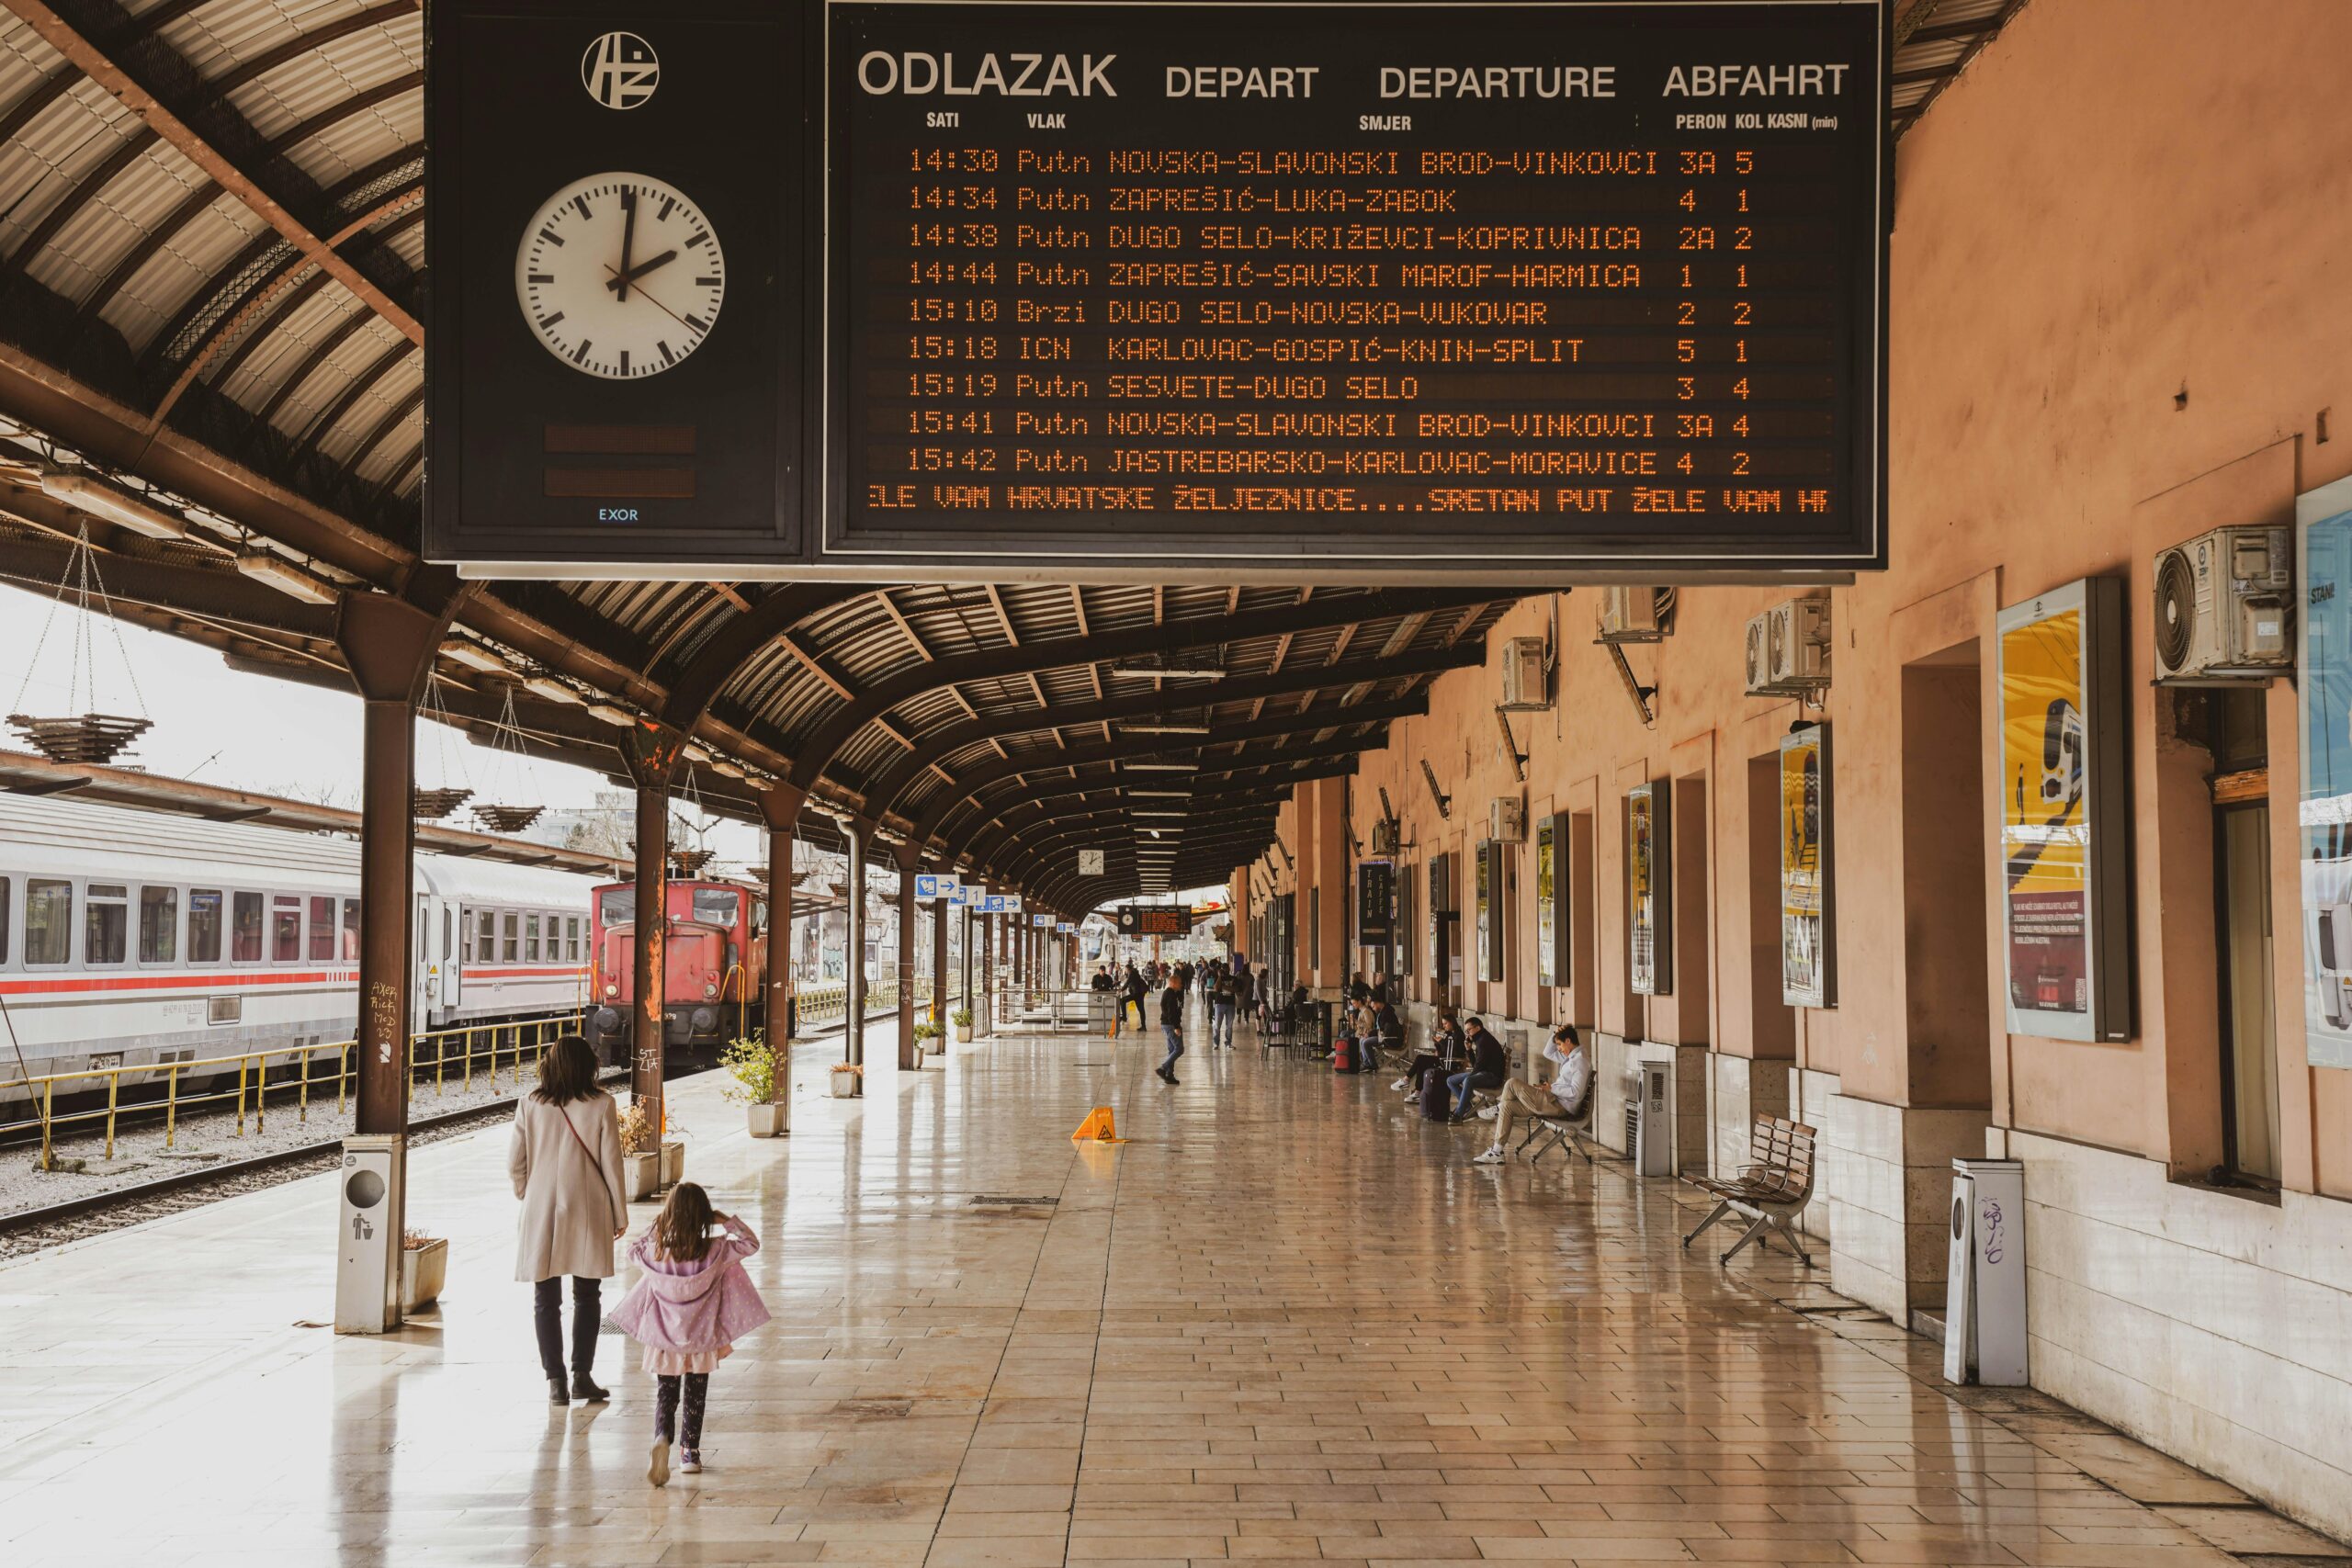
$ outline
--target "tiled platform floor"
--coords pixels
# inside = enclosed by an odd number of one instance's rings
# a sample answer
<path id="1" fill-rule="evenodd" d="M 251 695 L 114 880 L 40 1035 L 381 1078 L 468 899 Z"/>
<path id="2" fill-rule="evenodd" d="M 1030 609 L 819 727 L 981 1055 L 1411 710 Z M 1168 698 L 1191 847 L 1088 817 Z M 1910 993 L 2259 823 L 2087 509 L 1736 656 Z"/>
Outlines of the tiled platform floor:
<path id="1" fill-rule="evenodd" d="M 1188 1058 L 1180 1089 L 1150 1079 L 1158 1047 L 1128 1042 L 986 1042 L 916 1075 L 878 1069 L 862 1103 L 814 1099 L 819 1056 L 803 1056 L 793 1138 L 754 1144 L 707 1078 L 679 1087 L 691 1173 L 767 1238 L 753 1272 L 777 1314 L 716 1377 L 706 1441 L 711 1469 L 653 1492 L 642 1480 L 651 1394 L 629 1345 L 608 1337 L 600 1367 L 615 1402 L 549 1412 L 534 1359 L 526 1288 L 514 1283 L 503 1132 L 424 1149 L 413 1175 L 412 1221 L 453 1238 L 452 1280 L 443 1313 L 378 1342 L 300 1325 L 329 1314 L 330 1188 L 310 1179 L 0 1268 L 0 1563 L 37 1565 L 854 1562 L 989 1568 L 1086 1562 L 1938 1563 L 2215 1568 L 2234 1562 L 2205 1539 L 2301 1540 L 2222 1488 L 2029 1394 L 1955 1403 L 1931 1382 L 1933 1349 L 1870 1325 L 1798 1314 L 1828 1298 L 1783 1258 L 1744 1258 L 1728 1272 L 1675 1245 L 1690 1197 L 1614 1165 L 1471 1168 L 1474 1130 L 1419 1122 L 1379 1084 L 1244 1050 Z M 1117 1107 L 1125 1147 L 1074 1147 L 1066 1134 L 1094 1102 Z M 975 1210 L 974 1194 L 1057 1198 L 1055 1205 Z"/>

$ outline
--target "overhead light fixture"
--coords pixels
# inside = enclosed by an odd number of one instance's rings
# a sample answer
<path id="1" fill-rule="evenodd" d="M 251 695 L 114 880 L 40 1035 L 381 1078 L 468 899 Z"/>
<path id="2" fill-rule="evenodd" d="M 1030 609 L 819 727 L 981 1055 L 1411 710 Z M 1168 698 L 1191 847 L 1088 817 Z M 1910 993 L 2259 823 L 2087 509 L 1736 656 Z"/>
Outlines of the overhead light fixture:
<path id="1" fill-rule="evenodd" d="M 442 656 L 458 664 L 487 672 L 512 674 L 511 668 L 501 655 L 484 646 L 463 638 L 449 638 L 441 643 L 439 651 Z"/>
<path id="2" fill-rule="evenodd" d="M 1170 818 L 1182 819 L 1189 816 L 1188 812 L 1182 810 L 1162 809 L 1147 809 L 1139 808 L 1131 810 L 1128 814 L 1134 818 Z"/>
<path id="3" fill-rule="evenodd" d="M 723 775 L 738 779 L 745 778 L 745 770 L 724 759 L 713 760 L 711 765 L 714 771 Z"/>
<path id="4" fill-rule="evenodd" d="M 1115 677 L 1137 678 L 1223 679 L 1228 672 L 1219 665 L 1201 663 L 1136 661 L 1113 663 L 1109 672 Z"/>
<path id="5" fill-rule="evenodd" d="M 85 471 L 63 470 L 42 474 L 40 485 L 44 493 L 79 510 L 149 537 L 171 539 L 184 538 L 189 530 L 187 522 L 140 497 L 106 483 Z"/>
<path id="6" fill-rule="evenodd" d="M 1165 789 L 1152 789 L 1129 786 L 1126 792 L 1131 798 L 1159 798 L 1190 799 L 1193 792 L 1189 790 Z"/>
<path id="7" fill-rule="evenodd" d="M 711 761 L 711 753 L 698 744 L 688 742 L 682 749 L 683 755 L 688 760 L 698 762 L 707 762 Z"/>
<path id="8" fill-rule="evenodd" d="M 627 710 L 609 704 L 596 703 L 586 706 L 588 716 L 616 728 L 631 728 L 637 723 L 636 716 Z"/>
<path id="9" fill-rule="evenodd" d="M 1204 724 L 1126 724 L 1116 727 L 1120 733 L 1135 735 L 1162 735 L 1205 736 L 1212 733 L 1211 728 Z"/>
<path id="10" fill-rule="evenodd" d="M 547 676 L 534 676 L 523 682 L 523 689 L 550 701 L 576 705 L 582 704 L 584 700 L 581 694 L 564 682 Z"/>
<path id="11" fill-rule="evenodd" d="M 1201 765 L 1197 761 L 1128 761 L 1119 764 L 1124 771 L 1141 772 L 1197 772 Z"/>
<path id="12" fill-rule="evenodd" d="M 327 604 L 334 603 L 339 592 L 334 585 L 310 574 L 289 561 L 268 551 L 253 551 L 238 555 L 236 564 L 239 573 L 301 601 L 315 604 Z"/>

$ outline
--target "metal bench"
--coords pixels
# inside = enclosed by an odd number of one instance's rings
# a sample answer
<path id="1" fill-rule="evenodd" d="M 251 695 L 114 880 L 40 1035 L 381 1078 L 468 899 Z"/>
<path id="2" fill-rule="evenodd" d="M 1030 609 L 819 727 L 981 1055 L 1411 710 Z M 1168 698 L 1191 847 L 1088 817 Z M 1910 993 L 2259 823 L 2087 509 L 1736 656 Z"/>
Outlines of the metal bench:
<path id="1" fill-rule="evenodd" d="M 1565 1148 L 1573 1154 L 1581 1154 L 1590 1166 L 1596 1162 L 1591 1147 L 1597 1096 L 1589 1083 L 1580 1109 L 1572 1112 L 1532 1113 L 1529 1128 L 1514 1153 L 1523 1152 L 1539 1138 L 1544 1140 L 1529 1159 L 1531 1167 L 1555 1148 Z"/>
<path id="2" fill-rule="evenodd" d="M 1747 1232 L 1721 1258 L 1725 1265 L 1752 1240 L 1765 1246 L 1767 1231 L 1777 1232 L 1799 1259 L 1810 1269 L 1813 1260 L 1797 1239 L 1792 1223 L 1810 1200 L 1814 1177 L 1815 1129 L 1783 1118 L 1758 1115 L 1753 1122 L 1747 1164 L 1733 1178 L 1701 1179 L 1694 1184 L 1718 1199 L 1715 1208 L 1681 1243 L 1687 1249 L 1701 1233 L 1729 1213 L 1736 1213 L 1753 1221 Z"/>

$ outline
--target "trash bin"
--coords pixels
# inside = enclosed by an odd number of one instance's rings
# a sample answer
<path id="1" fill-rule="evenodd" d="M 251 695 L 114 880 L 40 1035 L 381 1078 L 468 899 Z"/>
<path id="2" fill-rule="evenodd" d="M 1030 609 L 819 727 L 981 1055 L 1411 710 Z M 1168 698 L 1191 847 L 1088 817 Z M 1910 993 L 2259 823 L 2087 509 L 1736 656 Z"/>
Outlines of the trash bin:
<path id="1" fill-rule="evenodd" d="M 1973 1382 L 1990 1386 L 2022 1386 L 2028 1382 L 2025 1237 L 2021 1162 L 2005 1159 L 1954 1159 L 1946 1314 L 1944 1376 L 1952 1383 Z"/>

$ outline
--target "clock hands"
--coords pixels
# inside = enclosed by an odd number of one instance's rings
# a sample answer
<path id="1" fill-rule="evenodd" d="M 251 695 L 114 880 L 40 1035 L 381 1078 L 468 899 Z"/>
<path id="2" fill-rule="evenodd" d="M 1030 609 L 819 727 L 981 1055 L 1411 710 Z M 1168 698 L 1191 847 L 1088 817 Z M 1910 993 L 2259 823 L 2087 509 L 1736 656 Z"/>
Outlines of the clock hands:
<path id="1" fill-rule="evenodd" d="M 625 216 L 625 223 L 619 273 L 616 284 L 618 299 L 625 301 L 628 298 L 628 285 L 635 274 L 631 269 L 634 224 L 637 209 L 635 192 L 625 186 L 621 192 L 621 201 Z"/>
<path id="2" fill-rule="evenodd" d="M 678 253 L 674 247 L 660 254 L 631 268 L 627 262 L 628 246 L 625 242 L 623 266 L 618 269 L 607 268 L 616 275 L 607 280 L 605 287 L 617 291 L 618 298 L 625 300 L 628 297 L 629 285 L 645 275 L 667 264 L 677 256 Z"/>
<path id="3" fill-rule="evenodd" d="M 699 326 L 684 319 L 661 302 L 647 290 L 640 287 L 639 292 L 647 300 L 698 336 L 707 329 L 707 325 Z M 606 285 L 609 288 L 621 279 L 617 270 L 611 267 L 608 263 L 607 271 L 615 273 L 615 277 L 608 279 Z M 667 257 L 662 257 L 648 263 L 639 271 L 646 270 Z"/>

